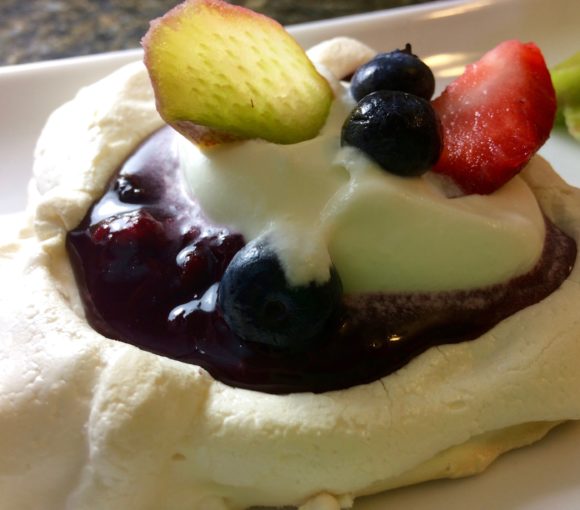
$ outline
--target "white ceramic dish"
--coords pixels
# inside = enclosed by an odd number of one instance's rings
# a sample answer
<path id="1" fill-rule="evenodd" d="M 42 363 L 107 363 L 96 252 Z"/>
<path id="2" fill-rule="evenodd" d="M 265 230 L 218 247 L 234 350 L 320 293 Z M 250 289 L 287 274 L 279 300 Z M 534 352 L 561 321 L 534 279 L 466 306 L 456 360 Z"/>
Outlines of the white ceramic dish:
<path id="1" fill-rule="evenodd" d="M 580 2 L 574 0 L 477 0 L 473 1 L 448 1 L 294 26 L 289 30 L 307 47 L 335 35 L 348 35 L 357 38 L 378 49 L 391 49 L 412 41 L 415 51 L 430 63 L 438 77 L 439 89 L 451 78 L 460 73 L 463 66 L 502 40 L 512 38 L 535 41 L 542 49 L 549 64 L 554 64 L 579 50 Z M 452 510 L 456 509 L 533 510 L 548 509 L 571 510 L 580 508 L 580 424 L 566 424 L 537 445 L 507 454 L 482 475 L 464 480 L 432 482 L 360 500 L 354 510 Z M 94 81 L 127 62 L 140 58 L 140 49 L 103 55 L 11 67 L 0 68 L 0 213 L 15 212 L 25 207 L 26 184 L 30 176 L 35 141 L 50 111 L 73 95 L 78 88 Z M 556 133 L 541 152 L 571 184 L 580 186 L 580 146 L 564 133 Z"/>

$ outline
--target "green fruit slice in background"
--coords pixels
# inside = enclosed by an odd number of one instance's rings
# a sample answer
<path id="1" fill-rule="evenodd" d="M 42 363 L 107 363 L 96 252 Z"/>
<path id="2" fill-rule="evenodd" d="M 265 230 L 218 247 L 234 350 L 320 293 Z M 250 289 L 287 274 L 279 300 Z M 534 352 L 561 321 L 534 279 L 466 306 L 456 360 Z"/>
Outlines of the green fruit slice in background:
<path id="1" fill-rule="evenodd" d="M 572 136 L 580 141 L 580 51 L 556 66 L 551 70 L 551 74 L 557 97 L 558 105 L 557 123 L 565 124 Z"/>

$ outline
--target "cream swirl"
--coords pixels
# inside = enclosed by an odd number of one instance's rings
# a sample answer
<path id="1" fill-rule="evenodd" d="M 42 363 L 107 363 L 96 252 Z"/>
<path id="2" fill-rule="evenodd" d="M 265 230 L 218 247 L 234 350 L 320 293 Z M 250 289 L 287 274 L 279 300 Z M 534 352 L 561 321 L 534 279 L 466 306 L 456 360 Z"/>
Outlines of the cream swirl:
<path id="1" fill-rule="evenodd" d="M 290 280 L 296 284 L 327 279 L 330 260 L 336 266 L 347 292 L 396 291 L 430 291 L 474 288 L 498 283 L 527 272 L 537 263 L 542 250 L 545 234 L 543 215 L 534 195 L 519 176 L 491 195 L 473 195 L 450 198 L 429 173 L 421 177 L 403 178 L 386 172 L 356 148 L 340 147 L 341 126 L 354 104 L 347 87 L 336 82 L 332 85 L 337 92 L 334 104 L 324 129 L 317 138 L 293 145 L 276 145 L 259 139 L 225 145 L 205 151 L 183 139 L 181 145 L 181 165 L 193 193 L 211 219 L 240 231 L 249 240 L 262 236 L 269 236 Z"/>

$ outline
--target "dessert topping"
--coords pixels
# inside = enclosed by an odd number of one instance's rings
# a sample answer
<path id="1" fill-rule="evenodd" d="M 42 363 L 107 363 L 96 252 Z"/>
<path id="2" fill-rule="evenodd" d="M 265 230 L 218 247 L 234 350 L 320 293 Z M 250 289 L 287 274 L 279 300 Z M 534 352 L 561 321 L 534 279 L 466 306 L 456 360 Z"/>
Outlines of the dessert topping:
<path id="1" fill-rule="evenodd" d="M 553 125 L 556 107 L 555 92 L 543 56 L 535 44 L 511 40 L 502 43 L 487 53 L 477 62 L 468 66 L 463 74 L 447 87 L 440 97 L 434 100 L 433 105 L 440 117 L 444 133 L 443 152 L 433 171 L 449 176 L 466 194 L 491 194 L 519 172 L 548 138 Z"/>
<path id="2" fill-rule="evenodd" d="M 441 152 L 442 143 L 440 125 L 437 116 L 430 103 L 421 97 L 398 91 L 379 90 L 371 93 L 362 98 L 345 122 L 342 130 L 341 145 L 351 145 L 361 150 L 378 163 L 383 169 L 400 176 L 419 176 L 429 170 L 437 161 Z"/>
<path id="3" fill-rule="evenodd" d="M 430 100 L 435 88 L 435 80 L 431 69 L 420 59 L 412 53 L 411 45 L 407 44 L 404 50 L 399 49 L 386 53 L 380 53 L 357 69 L 351 80 L 351 92 L 354 98 L 358 101 L 370 93 L 380 90 L 396 90 L 405 92 Z"/>
<path id="4" fill-rule="evenodd" d="M 311 282 L 306 285 L 294 286 L 289 283 L 277 256 L 265 239 L 257 239 L 244 247 L 235 255 L 225 272 L 219 285 L 218 300 L 226 322 L 233 332 L 245 340 L 264 344 L 286 350 L 295 350 L 306 347 L 315 339 L 319 339 L 331 319 L 335 317 L 341 303 L 342 287 L 338 273 L 332 267 L 330 271 L 330 278 L 323 283 Z"/>
<path id="5" fill-rule="evenodd" d="M 220 0 L 187 0 L 153 22 L 142 43 L 145 51 L 145 60 L 155 92 L 158 110 L 164 120 L 193 141 L 206 146 L 239 138 L 259 138 L 281 144 L 295 143 L 315 137 L 325 123 L 334 94 L 326 80 L 320 75 L 297 42 L 274 20 L 241 7 L 231 5 Z"/>
<path id="6" fill-rule="evenodd" d="M 167 127 L 148 139 L 122 167 L 117 178 L 130 174 L 138 179 L 144 190 L 162 174 L 160 199 L 139 204 L 119 202 L 114 178 L 104 196 L 95 204 L 80 226 L 68 234 L 67 246 L 89 323 L 100 333 L 174 359 L 204 367 L 217 379 L 230 385 L 274 393 L 310 391 L 323 392 L 371 382 L 398 369 L 431 346 L 473 340 L 511 314 L 546 297 L 557 288 L 568 275 L 576 255 L 575 242 L 549 223 L 542 255 L 531 271 L 498 284 L 470 290 L 402 292 L 347 292 L 340 297 L 340 283 L 334 273 L 326 283 L 288 288 L 280 264 L 269 248 L 257 248 L 253 240 L 244 248 L 244 238 L 238 233 L 213 223 L 202 214 L 195 197 L 186 192 L 175 147 L 176 140 L 196 149 Z M 255 337 L 234 328 L 235 312 L 259 319 L 262 305 L 282 311 L 276 334 L 269 338 L 263 323 L 258 325 Z M 231 283 L 240 285 L 239 300 L 226 304 Z M 388 178 L 409 184 L 418 179 L 404 179 L 388 174 Z M 455 249 L 454 265 L 461 262 L 462 251 Z M 336 264 L 343 280 L 350 275 Z M 446 202 L 487 198 L 472 196 Z M 249 295 L 254 301 L 245 303 L 241 294 Z M 291 320 L 283 320 L 285 310 L 290 310 Z M 407 253 L 401 245 L 393 244 L 396 251 Z M 312 338 L 290 337 L 301 332 Z M 370 202 L 375 215 L 378 202 Z M 397 272 L 405 268 L 396 263 Z M 374 272 L 375 281 L 382 276 Z"/>

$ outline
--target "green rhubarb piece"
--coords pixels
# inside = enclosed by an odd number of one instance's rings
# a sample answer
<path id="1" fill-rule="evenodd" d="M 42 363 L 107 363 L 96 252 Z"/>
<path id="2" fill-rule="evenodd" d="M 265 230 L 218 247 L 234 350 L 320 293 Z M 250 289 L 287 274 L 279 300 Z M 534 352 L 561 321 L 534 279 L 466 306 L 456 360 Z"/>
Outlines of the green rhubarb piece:
<path id="1" fill-rule="evenodd" d="M 240 138 L 258 138 L 281 144 L 296 143 L 315 137 L 325 123 L 333 98 L 332 89 L 324 77 L 320 75 L 301 47 L 276 21 L 247 9 L 218 0 L 187 0 L 153 22 L 143 41 L 145 60 L 155 92 L 158 111 L 166 121 L 195 142 L 201 139 L 217 141 Z"/>

